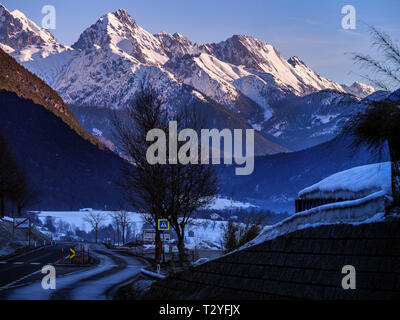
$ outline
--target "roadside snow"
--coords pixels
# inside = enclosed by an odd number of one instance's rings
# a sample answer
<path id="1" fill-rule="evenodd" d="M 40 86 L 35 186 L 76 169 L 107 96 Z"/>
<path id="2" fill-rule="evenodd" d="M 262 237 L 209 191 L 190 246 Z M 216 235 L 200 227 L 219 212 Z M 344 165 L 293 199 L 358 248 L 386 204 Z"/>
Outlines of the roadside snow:
<path id="1" fill-rule="evenodd" d="M 254 207 L 256 206 L 249 203 L 244 203 L 239 201 L 235 201 L 230 199 L 224 198 L 216 198 L 216 200 L 206 209 L 217 210 L 223 210 L 227 208 L 233 207 L 234 208 L 247 208 Z"/>
<path id="2" fill-rule="evenodd" d="M 73 229 L 78 228 L 86 232 L 90 232 L 92 229 L 90 225 L 84 219 L 88 212 L 72 211 L 42 211 L 37 214 L 42 223 L 46 223 L 46 217 L 53 217 L 56 224 L 62 221 L 70 224 Z M 140 213 L 132 212 L 128 212 L 132 222 L 136 223 L 136 228 L 141 230 L 144 223 L 142 215 Z M 112 217 L 113 211 L 103 211 L 93 210 L 92 213 L 102 213 L 105 217 L 104 225 L 112 224 Z"/>

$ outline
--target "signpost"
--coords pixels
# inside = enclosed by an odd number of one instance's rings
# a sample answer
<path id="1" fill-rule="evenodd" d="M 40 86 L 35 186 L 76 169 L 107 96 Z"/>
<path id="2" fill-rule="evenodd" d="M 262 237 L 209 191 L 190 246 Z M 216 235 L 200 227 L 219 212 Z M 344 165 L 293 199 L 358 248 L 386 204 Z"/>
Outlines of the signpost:
<path id="1" fill-rule="evenodd" d="M 166 219 L 158 219 L 158 230 L 162 232 L 161 233 L 163 236 L 163 231 L 169 231 L 170 227 L 169 221 Z M 161 249 L 163 252 L 163 261 L 165 264 L 165 258 L 164 247 L 162 241 L 160 241 L 160 243 L 158 245 L 158 266 L 157 272 L 160 273 L 160 267 L 161 253 Z"/>
<path id="2" fill-rule="evenodd" d="M 14 218 L 14 225 L 15 229 L 22 228 L 29 228 L 30 226 L 30 219 L 29 217 L 24 219 L 22 218 Z"/>
<path id="3" fill-rule="evenodd" d="M 70 259 L 72 264 L 73 262 L 73 261 L 75 257 L 76 253 L 74 248 L 70 248 Z"/>
<path id="4" fill-rule="evenodd" d="M 161 231 L 169 231 L 170 225 L 169 226 L 169 221 L 166 219 L 158 219 L 158 230 Z"/>
<path id="5" fill-rule="evenodd" d="M 13 225 L 13 233 L 14 231 L 14 230 L 19 228 L 24 229 L 28 229 L 27 232 L 28 242 L 28 246 L 30 246 L 31 240 L 31 228 L 30 217 L 26 218 L 14 218 Z M 32 225 L 33 227 L 33 224 Z"/>
<path id="6" fill-rule="evenodd" d="M 156 234 L 155 230 L 144 230 L 143 232 L 143 236 L 142 238 L 144 243 L 154 243 L 156 235 Z M 171 237 L 169 233 L 162 233 L 161 232 L 160 237 L 163 242 L 170 242 L 170 239 Z"/>

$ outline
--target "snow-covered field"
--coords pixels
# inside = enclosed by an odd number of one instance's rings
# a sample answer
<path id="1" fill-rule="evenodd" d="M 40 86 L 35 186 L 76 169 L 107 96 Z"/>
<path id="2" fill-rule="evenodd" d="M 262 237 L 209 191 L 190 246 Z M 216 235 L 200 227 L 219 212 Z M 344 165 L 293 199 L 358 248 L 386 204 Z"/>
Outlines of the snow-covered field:
<path id="1" fill-rule="evenodd" d="M 71 231 L 75 231 L 78 228 L 86 232 L 90 232 L 92 229 L 89 223 L 85 219 L 86 215 L 87 217 L 88 212 L 78 211 L 42 211 L 37 214 L 42 223 L 45 223 L 47 217 L 51 217 L 54 219 L 54 223 L 56 227 L 62 222 L 69 224 L 71 228 Z M 140 213 L 132 212 L 128 212 L 130 219 L 132 222 L 136 232 L 141 231 L 144 223 L 142 215 Z M 116 212 L 110 211 L 91 210 L 94 213 L 99 213 L 103 215 L 105 219 L 103 224 L 106 226 L 112 224 L 112 215 Z"/>
<path id="2" fill-rule="evenodd" d="M 230 199 L 224 198 L 216 198 L 216 199 L 213 204 L 212 204 L 206 209 L 217 210 L 223 210 L 229 208 L 244 208 L 244 209 L 248 208 L 255 207 L 255 206 L 249 203 L 244 203 L 239 201 L 235 201 Z"/>
<path id="3" fill-rule="evenodd" d="M 186 246 L 189 248 L 199 245 L 204 248 L 216 249 L 220 244 L 220 242 L 223 226 L 228 222 L 224 221 L 217 221 L 209 219 L 192 219 L 186 228 Z M 65 223 L 70 225 L 70 231 L 74 231 L 78 228 L 86 232 L 90 232 L 92 229 L 88 222 L 85 221 L 86 212 L 78 211 L 42 211 L 37 214 L 42 223 L 46 222 L 47 217 L 52 217 L 56 228 L 58 229 L 60 224 Z M 135 212 L 128 212 L 131 220 L 133 223 L 134 232 L 141 235 L 144 222 L 142 214 Z M 112 217 L 113 211 L 102 211 L 94 210 L 91 212 L 103 214 L 106 218 L 103 224 L 106 226 L 112 223 Z M 227 203 L 224 201 L 218 203 L 218 207 L 222 207 Z"/>
<path id="4" fill-rule="evenodd" d="M 185 243 L 186 247 L 191 248 L 198 246 L 203 247 L 201 248 L 216 249 L 220 246 L 221 238 L 223 231 L 224 226 L 227 224 L 227 221 L 216 221 L 208 219 L 193 219 L 186 229 L 185 236 Z"/>

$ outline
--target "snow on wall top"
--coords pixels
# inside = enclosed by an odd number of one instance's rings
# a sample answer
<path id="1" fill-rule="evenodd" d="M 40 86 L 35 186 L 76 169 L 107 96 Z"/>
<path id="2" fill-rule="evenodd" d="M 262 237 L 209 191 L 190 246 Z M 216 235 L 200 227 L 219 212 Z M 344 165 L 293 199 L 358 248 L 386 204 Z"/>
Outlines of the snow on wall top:
<path id="1" fill-rule="evenodd" d="M 382 190 L 389 195 L 391 194 L 391 162 L 385 162 L 383 163 L 378 163 L 356 167 L 334 174 L 311 186 L 299 192 L 299 197 L 302 199 L 325 198 L 330 198 L 353 199 L 362 197 L 377 191 Z"/>

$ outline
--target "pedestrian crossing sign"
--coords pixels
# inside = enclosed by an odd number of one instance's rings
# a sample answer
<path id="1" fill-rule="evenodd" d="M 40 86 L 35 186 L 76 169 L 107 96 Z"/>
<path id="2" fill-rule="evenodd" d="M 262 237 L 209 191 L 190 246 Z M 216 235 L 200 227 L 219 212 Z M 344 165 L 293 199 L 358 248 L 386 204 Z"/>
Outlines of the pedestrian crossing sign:
<path id="1" fill-rule="evenodd" d="M 158 230 L 161 231 L 168 231 L 169 229 L 169 221 L 166 219 L 158 219 Z"/>

